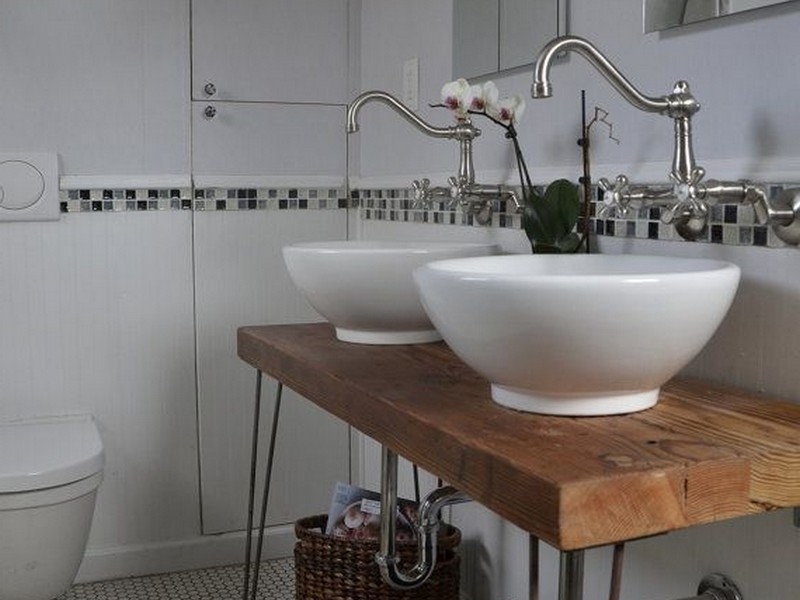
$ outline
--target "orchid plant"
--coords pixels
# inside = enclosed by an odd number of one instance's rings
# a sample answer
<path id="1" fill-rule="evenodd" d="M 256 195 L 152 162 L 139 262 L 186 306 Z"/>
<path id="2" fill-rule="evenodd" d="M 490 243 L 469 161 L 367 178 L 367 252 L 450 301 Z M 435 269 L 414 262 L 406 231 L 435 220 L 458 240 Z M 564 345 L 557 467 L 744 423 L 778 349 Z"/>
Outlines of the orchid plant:
<path id="1" fill-rule="evenodd" d="M 516 128 L 525 110 L 525 102 L 522 95 L 500 98 L 498 87 L 489 80 L 481 86 L 471 85 L 463 78 L 444 84 L 441 94 L 441 106 L 453 111 L 457 119 L 467 119 L 471 115 L 482 115 L 504 129 L 506 138 L 512 140 L 524 203 L 522 223 L 534 253 L 569 253 L 578 251 L 583 240 L 574 230 L 580 215 L 581 204 L 576 186 L 565 179 L 556 180 L 547 187 L 544 195 L 540 195 L 532 184 L 529 172 L 520 147 Z"/>

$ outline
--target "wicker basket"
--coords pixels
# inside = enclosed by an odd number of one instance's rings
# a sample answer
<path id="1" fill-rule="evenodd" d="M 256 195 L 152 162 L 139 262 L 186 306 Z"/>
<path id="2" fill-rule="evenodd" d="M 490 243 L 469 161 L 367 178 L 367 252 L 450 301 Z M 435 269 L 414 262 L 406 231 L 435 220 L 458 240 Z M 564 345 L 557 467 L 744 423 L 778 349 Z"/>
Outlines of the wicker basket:
<path id="1" fill-rule="evenodd" d="M 296 600 L 459 600 L 459 559 L 456 549 L 460 541 L 460 530 L 448 524 L 440 529 L 436 567 L 430 578 L 424 585 L 412 590 L 393 590 L 382 579 L 374 559 L 379 546 L 376 540 L 343 540 L 324 534 L 327 518 L 324 514 L 298 520 L 295 524 L 296 542 L 294 550 L 295 564 Z M 401 566 L 407 570 L 416 560 L 416 544 L 397 543 L 397 552 L 401 559 Z"/>

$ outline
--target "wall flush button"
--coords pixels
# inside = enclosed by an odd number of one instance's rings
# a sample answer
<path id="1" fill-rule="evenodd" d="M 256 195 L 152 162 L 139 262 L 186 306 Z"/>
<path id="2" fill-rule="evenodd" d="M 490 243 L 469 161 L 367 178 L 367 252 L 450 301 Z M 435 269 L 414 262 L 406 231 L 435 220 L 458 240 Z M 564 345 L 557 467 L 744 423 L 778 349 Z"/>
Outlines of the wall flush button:
<path id="1" fill-rule="evenodd" d="M 57 154 L 52 153 L 0 153 L 0 221 L 23 221 L 56 220 L 60 217 L 58 194 L 59 183 Z"/>

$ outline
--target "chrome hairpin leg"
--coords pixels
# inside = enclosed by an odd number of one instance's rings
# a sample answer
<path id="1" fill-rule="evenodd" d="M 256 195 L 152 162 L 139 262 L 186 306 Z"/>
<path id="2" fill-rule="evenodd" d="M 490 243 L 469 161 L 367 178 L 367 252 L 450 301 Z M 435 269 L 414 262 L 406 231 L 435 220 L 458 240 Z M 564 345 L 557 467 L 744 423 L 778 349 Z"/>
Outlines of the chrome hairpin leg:
<path id="1" fill-rule="evenodd" d="M 244 565 L 242 600 L 248 600 L 250 579 L 252 532 L 255 489 L 257 462 L 260 410 L 262 377 L 262 373 L 259 368 L 257 371 L 253 421 L 253 428 L 251 446 L 250 481 L 249 480 L 248 503 L 247 521 L 246 528 L 246 541 Z"/>
<path id="2" fill-rule="evenodd" d="M 576 550 L 574 551 L 562 551 L 560 554 L 560 566 L 559 581 L 558 600 L 582 600 L 583 596 L 584 562 L 584 550 Z"/>
<path id="3" fill-rule="evenodd" d="M 283 384 L 278 382 L 275 399 L 275 403 L 271 427 L 259 525 L 252 579 L 250 575 L 253 519 L 258 449 L 260 405 L 261 400 L 262 372 L 257 369 L 256 388 L 254 407 L 253 429 L 247 523 L 244 573 L 243 600 L 255 600 L 257 595 L 260 567 L 267 510 L 274 458 L 275 445 L 282 397 Z"/>
<path id="4" fill-rule="evenodd" d="M 529 591 L 528 600 L 538 600 L 539 576 L 539 539 L 535 536 L 531 534 L 529 536 Z"/>

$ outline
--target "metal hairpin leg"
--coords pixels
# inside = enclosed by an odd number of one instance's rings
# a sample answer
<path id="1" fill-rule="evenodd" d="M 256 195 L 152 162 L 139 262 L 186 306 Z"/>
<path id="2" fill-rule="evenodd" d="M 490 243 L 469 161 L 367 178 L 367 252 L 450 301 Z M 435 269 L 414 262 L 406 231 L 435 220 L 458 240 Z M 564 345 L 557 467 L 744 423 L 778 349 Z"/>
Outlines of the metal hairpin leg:
<path id="1" fill-rule="evenodd" d="M 252 580 L 250 575 L 253 519 L 257 465 L 262 376 L 262 372 L 257 369 L 256 388 L 254 410 L 250 477 L 244 573 L 244 580 L 242 600 L 255 600 L 257 595 L 261 559 L 266 516 L 274 457 L 275 444 L 281 404 L 283 387 L 282 383 L 278 381 L 269 444 L 258 534 Z"/>
<path id="2" fill-rule="evenodd" d="M 535 536 L 529 533 L 529 593 L 528 600 L 538 600 L 539 576 L 539 539 Z"/>
<path id="3" fill-rule="evenodd" d="M 560 566 L 559 581 L 558 600 L 582 600 L 583 596 L 584 562 L 584 550 L 576 550 L 574 551 L 562 551 L 560 554 Z"/>

